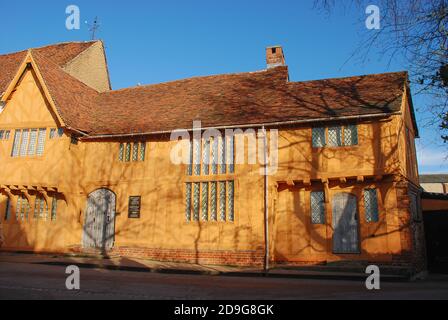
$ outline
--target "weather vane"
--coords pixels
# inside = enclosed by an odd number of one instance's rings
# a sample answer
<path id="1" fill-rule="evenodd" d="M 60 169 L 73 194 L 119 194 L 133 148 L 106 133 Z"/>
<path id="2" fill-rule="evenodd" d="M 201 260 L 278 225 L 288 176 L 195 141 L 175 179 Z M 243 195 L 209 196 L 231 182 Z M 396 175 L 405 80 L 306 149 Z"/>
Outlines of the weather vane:
<path id="1" fill-rule="evenodd" d="M 100 26 L 98 16 L 96 16 L 92 24 L 89 24 L 89 30 L 91 34 L 91 40 L 95 40 L 97 31 L 99 30 Z M 87 21 L 86 22 L 87 24 Z"/>

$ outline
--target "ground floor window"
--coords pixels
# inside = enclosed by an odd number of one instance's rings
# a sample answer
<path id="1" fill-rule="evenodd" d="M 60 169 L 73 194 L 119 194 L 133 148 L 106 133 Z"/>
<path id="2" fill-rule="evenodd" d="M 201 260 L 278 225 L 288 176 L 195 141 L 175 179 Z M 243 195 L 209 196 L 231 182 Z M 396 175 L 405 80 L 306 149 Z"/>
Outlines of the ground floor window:
<path id="1" fill-rule="evenodd" d="M 11 211 L 11 202 L 9 198 L 9 196 L 6 201 L 5 216 L 5 220 L 9 220 L 10 219 Z"/>
<path id="2" fill-rule="evenodd" d="M 367 223 L 375 223 L 379 221 L 379 216 L 378 201 L 377 190 L 375 189 L 365 189 L 364 192 L 364 200 L 365 218 Z"/>
<path id="3" fill-rule="evenodd" d="M 315 192 L 311 192 L 311 216 L 312 224 L 325 224 L 325 193 L 322 191 L 313 191 Z"/>
<path id="4" fill-rule="evenodd" d="M 42 220 L 46 221 L 48 218 L 48 208 L 47 204 L 45 200 L 42 196 L 37 196 L 35 201 L 34 214 L 34 219 Z"/>
<path id="5" fill-rule="evenodd" d="M 211 181 L 209 182 L 189 182 L 185 184 L 186 191 L 185 192 L 186 199 L 185 206 L 185 215 L 187 222 L 196 221 L 208 222 L 207 221 L 233 222 L 235 218 L 234 200 L 235 188 L 234 181 Z"/>
<path id="6" fill-rule="evenodd" d="M 25 196 L 21 195 L 19 195 L 17 200 L 16 213 L 16 220 L 19 221 L 23 221 L 28 220 L 29 216 L 30 209 L 30 205 L 28 200 Z"/>

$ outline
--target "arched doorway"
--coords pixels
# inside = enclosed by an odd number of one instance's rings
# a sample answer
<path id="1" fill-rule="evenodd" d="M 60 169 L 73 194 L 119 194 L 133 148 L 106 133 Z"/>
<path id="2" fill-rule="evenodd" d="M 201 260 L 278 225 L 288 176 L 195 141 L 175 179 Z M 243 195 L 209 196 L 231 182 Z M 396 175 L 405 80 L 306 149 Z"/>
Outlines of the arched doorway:
<path id="1" fill-rule="evenodd" d="M 91 248 L 100 249 L 104 252 L 112 248 L 114 244 L 115 227 L 116 197 L 114 193 L 107 189 L 98 189 L 90 194 L 88 198 L 85 214 L 85 221 L 83 231 L 83 248 Z"/>
<path id="2" fill-rule="evenodd" d="M 357 198 L 355 195 L 347 193 L 339 193 L 334 196 L 332 201 L 333 227 L 333 252 L 337 254 L 358 253 L 360 252 L 359 245 L 359 223 L 357 205 Z"/>

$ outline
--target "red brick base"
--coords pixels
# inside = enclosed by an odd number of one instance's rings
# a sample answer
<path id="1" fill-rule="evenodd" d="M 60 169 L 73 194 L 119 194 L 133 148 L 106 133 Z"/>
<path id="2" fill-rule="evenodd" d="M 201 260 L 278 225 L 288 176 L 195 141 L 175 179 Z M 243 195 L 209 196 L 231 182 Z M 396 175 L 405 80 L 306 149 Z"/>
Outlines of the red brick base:
<path id="1" fill-rule="evenodd" d="M 181 249 L 142 248 L 132 247 L 116 247 L 106 253 L 106 255 L 114 255 L 126 257 L 155 260 L 157 261 L 176 262 L 216 265 L 241 266 L 263 266 L 264 260 L 264 251 L 200 251 Z M 88 250 L 77 247 L 71 249 L 72 252 L 81 253 L 99 253 L 98 251 L 92 250 Z"/>

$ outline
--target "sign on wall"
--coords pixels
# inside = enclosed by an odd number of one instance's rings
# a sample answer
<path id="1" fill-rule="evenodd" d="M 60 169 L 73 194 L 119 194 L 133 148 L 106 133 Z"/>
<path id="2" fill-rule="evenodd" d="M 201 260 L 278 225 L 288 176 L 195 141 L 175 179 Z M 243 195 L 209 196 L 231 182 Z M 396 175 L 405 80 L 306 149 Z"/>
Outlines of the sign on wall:
<path id="1" fill-rule="evenodd" d="M 140 218 L 141 204 L 141 196 L 132 196 L 130 197 L 129 197 L 128 216 L 128 218 L 134 219 L 138 219 Z"/>

